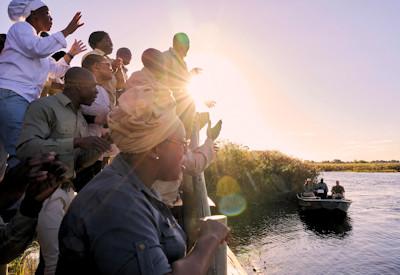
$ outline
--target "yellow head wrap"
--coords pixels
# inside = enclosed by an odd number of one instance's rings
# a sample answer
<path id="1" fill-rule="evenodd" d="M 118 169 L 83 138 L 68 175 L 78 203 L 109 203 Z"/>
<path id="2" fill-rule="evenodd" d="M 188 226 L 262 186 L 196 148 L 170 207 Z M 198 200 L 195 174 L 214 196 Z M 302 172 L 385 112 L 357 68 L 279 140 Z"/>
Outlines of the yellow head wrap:
<path id="1" fill-rule="evenodd" d="M 142 153 L 150 150 L 173 134 L 181 124 L 180 120 L 176 115 L 175 107 L 176 103 L 169 90 L 158 85 L 152 85 L 148 83 L 141 86 L 135 86 L 123 93 L 118 100 L 119 105 L 109 114 L 108 123 L 113 141 L 122 152 L 131 153 Z"/>

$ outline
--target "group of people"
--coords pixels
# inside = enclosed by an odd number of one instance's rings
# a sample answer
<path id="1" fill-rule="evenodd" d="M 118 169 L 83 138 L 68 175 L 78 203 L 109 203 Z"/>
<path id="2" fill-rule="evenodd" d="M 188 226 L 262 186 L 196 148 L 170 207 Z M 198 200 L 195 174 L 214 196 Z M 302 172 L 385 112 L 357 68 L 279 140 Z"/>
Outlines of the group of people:
<path id="1" fill-rule="evenodd" d="M 345 191 L 343 186 L 341 186 L 339 181 L 337 180 L 334 186 L 332 187 L 331 192 L 331 197 L 328 196 L 328 187 L 323 178 L 321 178 L 319 182 L 317 184 L 313 183 L 311 179 L 310 178 L 306 179 L 306 180 L 304 184 L 304 190 L 303 195 L 311 197 L 315 196 L 319 197 L 323 199 L 329 198 L 336 199 L 343 199 Z"/>
<path id="2" fill-rule="evenodd" d="M 48 6 L 40 0 L 12 0 L 8 7 L 9 18 L 15 22 L 6 35 L 0 37 L 4 43 L 0 49 L 0 265 L 6 264 L 21 253 L 36 235 L 40 246 L 40 262 L 36 274 L 190 274 L 205 274 L 220 243 L 224 242 L 229 231 L 223 224 L 210 220 L 199 223 L 199 238 L 188 253 L 185 234 L 170 210 L 180 202 L 179 190 L 184 172 L 193 175 L 201 173 L 215 158 L 215 142 L 221 130 L 221 120 L 213 128 L 208 116 L 196 114 L 196 107 L 186 88 L 191 76 L 201 72 L 198 68 L 189 71 L 184 60 L 190 46 L 189 37 L 184 33 L 174 34 L 172 47 L 164 52 L 151 48 L 144 51 L 141 58 L 144 68 L 128 76 L 127 66 L 133 57 L 128 47 L 118 49 L 115 59 L 111 57 L 113 44 L 109 34 L 103 31 L 94 31 L 87 40 L 92 49 L 82 57 L 81 67 L 70 67 L 71 60 L 87 49 L 84 43 L 76 39 L 67 52 L 59 52 L 68 45 L 65 38 L 83 26 L 81 13 L 77 12 L 64 30 L 49 34 L 53 21 Z M 207 139 L 200 147 L 191 135 L 207 124 Z"/>

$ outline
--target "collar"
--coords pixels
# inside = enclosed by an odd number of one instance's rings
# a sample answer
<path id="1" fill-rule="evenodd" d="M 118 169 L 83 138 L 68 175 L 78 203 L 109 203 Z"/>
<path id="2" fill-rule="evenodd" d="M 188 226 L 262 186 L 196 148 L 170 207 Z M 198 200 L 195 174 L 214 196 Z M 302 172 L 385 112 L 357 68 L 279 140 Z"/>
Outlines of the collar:
<path id="1" fill-rule="evenodd" d="M 72 103 L 70 99 L 65 95 L 64 94 L 63 92 L 56 94 L 55 96 L 57 99 L 64 107 L 70 104 L 72 105 Z"/>
<path id="2" fill-rule="evenodd" d="M 162 202 L 160 196 L 155 192 L 154 192 L 149 188 L 141 182 L 141 181 L 136 175 L 134 171 L 130 165 L 125 161 L 121 154 L 118 154 L 114 159 L 110 165 L 111 168 L 116 172 L 127 182 L 133 186 L 139 191 L 155 199 L 160 202 Z"/>
<path id="3" fill-rule="evenodd" d="M 104 56 L 106 56 L 105 52 L 97 48 L 96 48 L 92 51 L 99 55 Z"/>

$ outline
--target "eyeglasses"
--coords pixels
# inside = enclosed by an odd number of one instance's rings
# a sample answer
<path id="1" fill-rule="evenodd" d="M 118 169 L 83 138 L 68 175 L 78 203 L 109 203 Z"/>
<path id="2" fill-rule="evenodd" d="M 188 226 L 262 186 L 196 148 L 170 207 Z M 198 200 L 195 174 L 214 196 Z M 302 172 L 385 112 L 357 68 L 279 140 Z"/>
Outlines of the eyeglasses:
<path id="1" fill-rule="evenodd" d="M 188 141 L 184 140 L 179 140 L 171 138 L 166 139 L 167 142 L 174 143 L 180 145 L 182 145 L 184 149 L 184 152 L 187 152 L 188 146 Z"/>

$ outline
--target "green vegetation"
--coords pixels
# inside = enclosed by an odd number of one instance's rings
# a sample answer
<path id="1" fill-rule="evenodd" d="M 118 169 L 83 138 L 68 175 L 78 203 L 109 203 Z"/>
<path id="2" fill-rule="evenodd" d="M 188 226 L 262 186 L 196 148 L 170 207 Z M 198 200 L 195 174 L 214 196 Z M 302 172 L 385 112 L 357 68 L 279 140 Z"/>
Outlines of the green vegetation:
<path id="1" fill-rule="evenodd" d="M 277 151 L 251 151 L 247 148 L 243 146 L 230 143 L 226 143 L 221 146 L 216 160 L 205 172 L 208 193 L 212 199 L 218 201 L 218 197 L 228 195 L 231 193 L 239 193 L 249 201 L 257 202 L 278 197 L 282 195 L 294 194 L 302 190 L 305 179 L 310 178 L 315 179 L 318 175 L 316 168 L 312 165 L 303 161 L 285 155 Z"/>
<path id="2" fill-rule="evenodd" d="M 385 161 L 377 161 L 369 162 L 363 161 L 345 162 L 337 161 L 330 162 L 326 161 L 322 162 L 307 162 L 311 165 L 318 171 L 341 171 L 364 172 L 400 172 L 400 162 L 392 160 L 387 162 Z"/>

